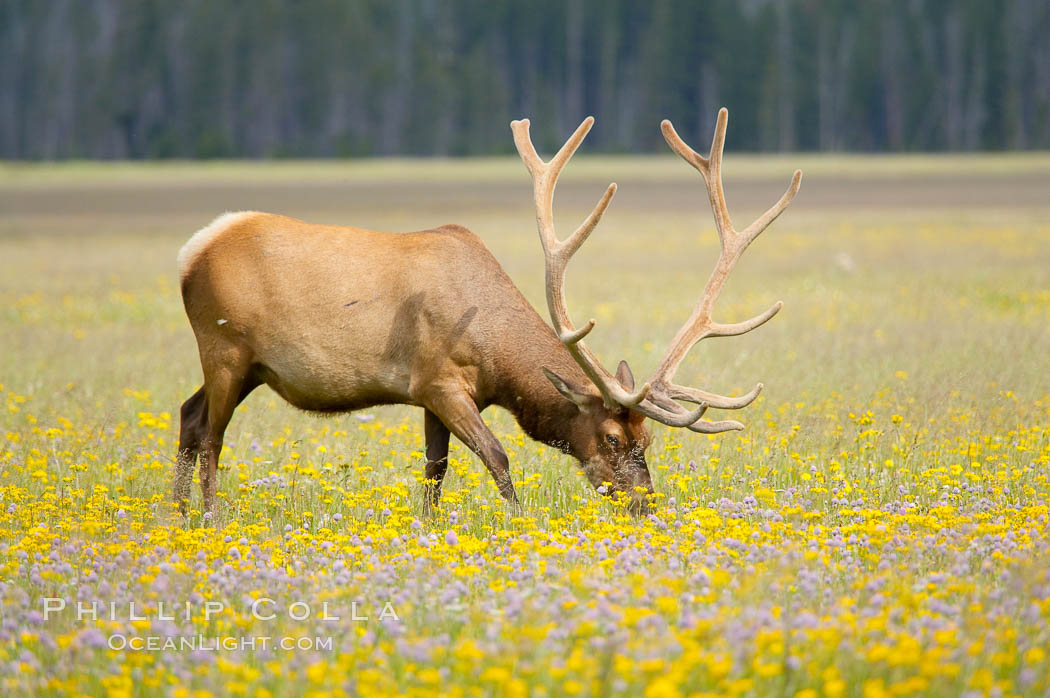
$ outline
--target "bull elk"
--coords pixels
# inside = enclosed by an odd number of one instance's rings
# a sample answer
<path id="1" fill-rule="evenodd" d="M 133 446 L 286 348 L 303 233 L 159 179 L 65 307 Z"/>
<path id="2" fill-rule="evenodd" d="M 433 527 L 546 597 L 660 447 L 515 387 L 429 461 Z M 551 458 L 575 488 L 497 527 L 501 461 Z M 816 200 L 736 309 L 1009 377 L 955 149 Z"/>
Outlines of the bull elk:
<path id="1" fill-rule="evenodd" d="M 215 508 L 217 467 L 225 429 L 237 404 L 263 382 L 297 408 L 324 413 L 346 412 L 383 404 L 407 404 L 424 408 L 426 455 L 425 509 L 438 502 L 452 433 L 482 459 L 506 501 L 517 502 L 505 451 L 482 420 L 481 410 L 496 404 L 511 412 L 525 433 L 576 458 L 593 487 L 629 495 L 633 511 L 645 511 L 652 483 L 644 455 L 651 438 L 644 418 L 706 434 L 744 428 L 739 422 L 704 420 L 707 409 L 739 409 L 753 402 L 763 385 L 733 398 L 673 383 L 675 372 L 691 347 L 703 338 L 740 335 L 762 325 L 781 309 L 781 302 L 748 321 L 725 325 L 712 320 L 712 309 L 743 250 L 788 206 L 800 187 L 800 170 L 781 199 L 748 227 L 738 232 L 731 223 L 723 192 L 721 166 L 728 111 L 721 109 L 708 157 L 700 156 L 681 139 L 667 120 L 660 125 L 669 147 L 700 172 L 707 189 L 721 245 L 720 256 L 689 319 L 676 334 L 653 376 L 638 387 L 625 361 L 612 374 L 582 341 L 595 326 L 594 319 L 577 328 L 570 318 L 564 291 L 566 264 L 594 230 L 617 189 L 612 183 L 585 221 L 564 241 L 556 237 L 552 207 L 557 178 L 594 123 L 589 116 L 548 163 L 540 159 L 530 139 L 528 119 L 511 122 L 515 145 L 532 178 L 537 223 L 546 263 L 546 299 L 554 329 L 542 320 L 477 236 L 459 225 L 401 234 L 308 223 L 282 216 L 256 212 L 225 213 L 192 237 L 180 251 L 178 262 L 184 305 L 198 344 L 205 384 L 182 405 L 174 497 L 185 514 L 198 453 L 204 511 Z"/>

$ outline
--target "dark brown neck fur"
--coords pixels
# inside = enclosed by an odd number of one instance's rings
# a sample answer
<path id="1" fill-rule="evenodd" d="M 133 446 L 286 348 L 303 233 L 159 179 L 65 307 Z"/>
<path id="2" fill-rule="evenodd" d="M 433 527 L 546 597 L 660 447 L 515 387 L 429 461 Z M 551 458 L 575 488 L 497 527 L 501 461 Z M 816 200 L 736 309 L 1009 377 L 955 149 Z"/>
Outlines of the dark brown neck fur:
<path id="1" fill-rule="evenodd" d="M 579 414 L 579 409 L 574 403 L 562 396 L 541 370 L 546 368 L 581 386 L 589 385 L 589 380 L 545 322 L 540 331 L 534 330 L 529 337 L 530 341 L 517 344 L 522 351 L 504 365 L 497 364 L 492 379 L 494 390 L 492 401 L 511 412 L 524 432 L 533 439 L 573 455 L 573 421 Z"/>

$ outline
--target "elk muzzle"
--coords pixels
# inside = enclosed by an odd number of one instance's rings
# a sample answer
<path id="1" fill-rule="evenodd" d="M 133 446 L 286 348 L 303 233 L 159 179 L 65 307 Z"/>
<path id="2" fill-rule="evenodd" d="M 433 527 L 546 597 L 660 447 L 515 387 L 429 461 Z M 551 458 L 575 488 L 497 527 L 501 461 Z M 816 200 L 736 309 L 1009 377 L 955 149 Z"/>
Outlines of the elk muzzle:
<path id="1" fill-rule="evenodd" d="M 650 474 L 643 454 L 632 458 L 625 465 L 625 472 L 627 483 L 626 493 L 630 499 L 628 509 L 633 515 L 647 516 L 651 511 L 650 498 L 654 491 Z"/>
<path id="2" fill-rule="evenodd" d="M 614 465 L 609 463 L 605 458 L 599 457 L 590 460 L 584 466 L 584 470 L 592 484 L 600 493 L 615 499 L 622 497 L 627 501 L 627 510 L 634 515 L 647 515 L 651 510 L 649 498 L 654 492 L 651 477 L 643 453 L 636 455 L 632 454 Z M 611 488 L 605 483 L 612 483 Z"/>

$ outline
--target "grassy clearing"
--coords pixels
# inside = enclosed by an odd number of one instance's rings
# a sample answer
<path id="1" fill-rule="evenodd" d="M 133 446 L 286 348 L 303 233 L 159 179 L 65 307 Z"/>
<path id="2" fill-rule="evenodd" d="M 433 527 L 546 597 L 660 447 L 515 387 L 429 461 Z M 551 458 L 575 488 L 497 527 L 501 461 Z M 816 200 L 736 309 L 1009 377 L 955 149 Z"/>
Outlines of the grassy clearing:
<path id="1" fill-rule="evenodd" d="M 236 181 L 266 181 L 293 179 L 304 181 L 381 181 L 393 184 L 408 181 L 432 181 L 452 178 L 458 182 L 490 182 L 495 179 L 516 182 L 523 177 L 519 158 L 511 156 L 469 159 L 401 158 L 352 160 L 187 161 L 133 162 L 72 161 L 60 164 L 0 162 L 0 184 L 6 187 L 48 187 L 58 185 L 97 185 L 101 176 L 108 183 L 131 187 L 151 183 L 169 184 Z M 735 154 L 726 166 L 726 176 L 757 178 L 776 176 L 798 168 L 811 175 L 889 179 L 912 175 L 953 178 L 964 176 L 1050 175 L 1050 158 L 1044 153 L 996 153 L 976 157 L 966 154 L 903 154 L 859 156 L 835 154 Z M 631 180 L 676 180 L 682 176 L 681 162 L 672 155 L 634 156 L 584 155 L 574 158 L 571 177 L 582 180 L 604 180 L 612 172 L 629 172 Z"/>
<path id="2" fill-rule="evenodd" d="M 481 464 L 455 444 L 442 514 L 421 522 L 422 415 L 398 406 L 326 420 L 296 412 L 262 388 L 239 408 L 228 433 L 220 486 L 224 511 L 214 527 L 182 526 L 167 510 L 179 404 L 195 390 L 201 373 L 174 279 L 174 254 L 189 233 L 226 208 L 253 207 L 324 221 L 403 231 L 458 220 L 481 234 L 529 298 L 542 309 L 542 271 L 525 174 L 511 161 L 437 162 L 4 166 L 0 171 L 0 610 L 0 682 L 10 694 L 182 695 L 182 691 L 249 694 L 714 695 L 1044 695 L 1050 688 L 1049 391 L 1046 354 L 1050 343 L 1050 162 L 1044 157 L 755 160 L 727 154 L 729 206 L 741 222 L 775 199 L 795 165 L 808 172 L 796 204 L 748 252 L 719 309 L 725 321 L 746 317 L 783 298 L 785 311 L 753 335 L 700 345 L 679 374 L 683 381 L 726 392 L 766 383 L 764 396 L 740 416 L 748 431 L 708 438 L 657 427 L 649 458 L 661 504 L 658 515 L 638 522 L 593 493 L 566 458 L 524 439 L 505 413 L 485 415 L 509 451 L 526 513 L 507 514 Z M 570 271 L 569 300 L 578 316 L 598 318 L 590 343 L 609 364 L 623 356 L 642 374 L 651 369 L 695 299 L 717 250 L 705 196 L 692 170 L 666 159 L 591 158 L 571 167 L 557 202 L 564 228 L 590 208 L 599 180 L 618 179 L 622 194 Z M 332 638 L 332 648 L 132 651 L 109 649 L 113 637 L 193 637 Z M 76 619 L 75 601 L 118 604 L 115 618 Z M 259 598 L 273 599 L 274 620 L 255 619 L 248 609 Z M 160 619 L 159 604 L 182 607 L 190 601 L 189 618 Z M 70 609 L 41 617 L 46 597 L 66 599 Z M 311 607 L 307 620 L 288 617 L 296 600 Z M 386 601 L 400 617 L 379 619 Z M 908 179 L 890 176 L 906 162 Z"/>

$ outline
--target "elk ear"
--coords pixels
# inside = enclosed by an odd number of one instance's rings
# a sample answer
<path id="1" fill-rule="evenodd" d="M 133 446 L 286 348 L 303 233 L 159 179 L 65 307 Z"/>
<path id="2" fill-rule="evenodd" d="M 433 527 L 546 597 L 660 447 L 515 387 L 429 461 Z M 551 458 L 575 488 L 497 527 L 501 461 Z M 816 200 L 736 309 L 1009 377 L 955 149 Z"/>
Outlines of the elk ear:
<path id="1" fill-rule="evenodd" d="M 618 365 L 615 376 L 621 385 L 628 391 L 633 391 L 635 387 L 635 380 L 632 372 L 625 360 L 621 360 Z"/>
<path id="2" fill-rule="evenodd" d="M 594 405 L 595 397 L 585 392 L 578 387 L 570 383 L 547 368 L 543 368 L 543 372 L 555 387 L 563 396 L 577 405 L 581 412 L 587 412 Z"/>

